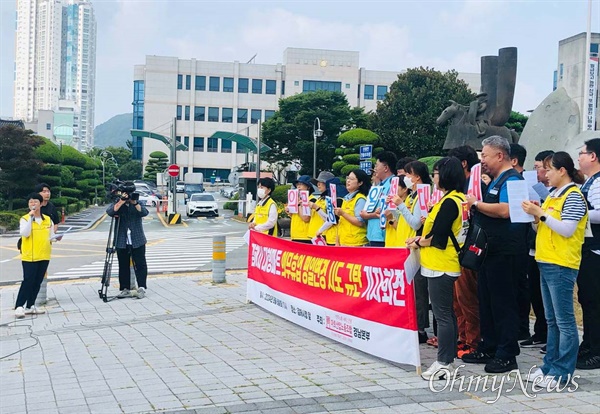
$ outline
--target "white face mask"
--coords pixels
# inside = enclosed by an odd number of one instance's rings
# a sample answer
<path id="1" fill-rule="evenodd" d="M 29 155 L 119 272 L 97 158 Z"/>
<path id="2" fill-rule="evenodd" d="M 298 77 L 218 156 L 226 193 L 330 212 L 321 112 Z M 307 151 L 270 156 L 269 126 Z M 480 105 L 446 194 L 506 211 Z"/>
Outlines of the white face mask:
<path id="1" fill-rule="evenodd" d="M 265 198 L 266 194 L 266 192 L 264 188 L 258 188 L 257 190 L 257 194 L 260 199 L 261 199 Z"/>
<path id="2" fill-rule="evenodd" d="M 413 183 L 411 178 L 407 176 L 405 176 L 403 180 L 407 188 L 411 189 L 413 187 Z"/>

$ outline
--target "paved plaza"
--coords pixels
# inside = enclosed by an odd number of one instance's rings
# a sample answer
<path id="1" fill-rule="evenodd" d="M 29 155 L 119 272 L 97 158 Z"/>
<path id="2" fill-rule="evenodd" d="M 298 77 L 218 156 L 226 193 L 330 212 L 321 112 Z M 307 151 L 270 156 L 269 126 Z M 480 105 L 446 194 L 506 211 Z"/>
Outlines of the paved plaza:
<path id="1" fill-rule="evenodd" d="M 414 367 L 395 364 L 366 354 L 309 331 L 246 302 L 246 273 L 241 271 L 227 273 L 227 284 L 213 285 L 211 273 L 180 276 L 150 276 L 147 297 L 141 300 L 129 298 L 105 303 L 98 298 L 99 280 L 87 280 L 49 283 L 47 314 L 15 321 L 12 309 L 18 288 L 14 285 L 0 287 L 1 322 L 0 333 L 0 412 L 13 414 L 30 413 L 200 413 L 404 413 L 439 412 L 472 413 L 532 412 L 555 413 L 600 413 L 600 371 L 577 371 L 577 391 L 534 392 L 529 384 L 525 395 L 513 374 L 511 383 L 505 376 L 489 377 L 486 391 L 464 382 L 462 392 L 458 383 L 436 382 L 436 393 L 415 372 Z M 518 358 L 521 371 L 525 375 L 534 364 L 541 364 L 539 349 L 527 349 Z M 425 368 L 433 362 L 437 350 L 421 344 L 422 363 Z M 460 370 L 465 378 L 484 375 L 483 365 L 468 365 Z"/>

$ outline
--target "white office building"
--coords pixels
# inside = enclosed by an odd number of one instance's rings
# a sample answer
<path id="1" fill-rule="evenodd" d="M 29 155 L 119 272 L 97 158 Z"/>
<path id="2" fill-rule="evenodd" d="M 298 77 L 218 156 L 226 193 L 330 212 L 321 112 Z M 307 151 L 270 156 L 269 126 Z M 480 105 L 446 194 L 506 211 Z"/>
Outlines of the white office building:
<path id="1" fill-rule="evenodd" d="M 216 170 L 218 176 L 226 180 L 231 169 L 247 160 L 245 151 L 234 142 L 209 138 L 216 131 L 236 132 L 253 137 L 257 136 L 259 120 L 264 121 L 273 116 L 278 107 L 278 100 L 300 93 L 321 90 L 345 92 L 350 106 L 364 107 L 366 111 L 375 110 L 377 101 L 383 99 L 390 86 L 402 71 L 384 71 L 368 70 L 359 66 L 359 52 L 312 49 L 288 48 L 283 53 L 283 62 L 271 65 L 234 62 L 216 62 L 158 56 L 146 56 L 145 65 L 136 65 L 134 71 L 133 128 L 170 136 L 171 123 L 176 119 L 176 138 L 188 147 L 188 151 L 177 151 L 177 162 L 182 168 L 182 172 L 203 172 L 206 179 Z M 134 158 L 147 161 L 151 152 L 159 150 L 169 154 L 166 145 L 157 140 L 133 137 Z M 472 91 L 480 91 L 480 74 L 462 73 L 458 76 L 468 83 Z"/>
<path id="2" fill-rule="evenodd" d="M 81 150 L 93 147 L 95 72 L 96 38 L 96 23 L 92 5 L 89 0 L 17 0 L 16 15 L 14 104 L 14 118 L 30 122 L 37 122 L 40 111 L 64 112 L 65 108 L 70 108 L 73 113 L 72 122 L 65 126 L 61 116 L 51 123 L 64 132 L 68 128 L 72 128 L 72 136 L 64 142 Z"/>
<path id="3" fill-rule="evenodd" d="M 586 33 L 584 32 L 559 41 L 557 69 L 554 73 L 554 89 L 560 86 L 564 87 L 570 97 L 577 103 L 582 119 L 582 130 L 599 130 L 600 126 L 598 109 L 599 73 L 598 66 L 600 38 L 600 33 L 591 33 L 590 53 L 586 53 Z M 588 58 L 591 63 L 590 72 L 586 75 L 588 68 Z M 588 85 L 586 88 L 586 82 L 589 78 Z"/>

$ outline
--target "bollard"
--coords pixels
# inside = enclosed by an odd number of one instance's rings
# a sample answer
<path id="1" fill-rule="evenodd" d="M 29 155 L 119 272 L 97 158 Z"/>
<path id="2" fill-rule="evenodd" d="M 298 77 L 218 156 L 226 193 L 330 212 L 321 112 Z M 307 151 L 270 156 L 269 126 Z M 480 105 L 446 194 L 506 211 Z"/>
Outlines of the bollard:
<path id="1" fill-rule="evenodd" d="M 226 283 L 226 277 L 225 273 L 226 267 L 226 240 L 225 236 L 213 236 L 213 283 Z"/>
<path id="2" fill-rule="evenodd" d="M 46 305 L 47 301 L 47 284 L 48 280 L 47 277 L 48 273 L 45 273 L 43 280 L 41 284 L 39 292 L 37 297 L 36 300 L 35 306 L 37 307 Z"/>

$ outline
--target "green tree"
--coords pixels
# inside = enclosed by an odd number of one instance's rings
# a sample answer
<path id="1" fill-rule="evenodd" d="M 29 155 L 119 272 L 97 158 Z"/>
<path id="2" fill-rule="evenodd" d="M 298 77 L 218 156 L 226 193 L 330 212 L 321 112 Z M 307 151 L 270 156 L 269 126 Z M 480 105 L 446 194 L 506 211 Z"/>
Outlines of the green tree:
<path id="1" fill-rule="evenodd" d="M 148 180 L 154 182 L 156 179 L 156 173 L 162 173 L 167 168 L 168 156 L 167 154 L 161 151 L 154 151 L 149 155 L 149 159 L 146 166 L 144 176 L 143 175 L 144 180 Z"/>
<path id="2" fill-rule="evenodd" d="M 118 178 L 123 181 L 131 181 L 139 179 L 142 177 L 142 173 L 143 167 L 141 162 L 132 160 L 120 166 L 119 169 Z"/>
<path id="3" fill-rule="evenodd" d="M 301 161 L 301 173 L 311 174 L 313 169 L 313 152 L 314 144 L 313 131 L 315 119 L 319 117 L 323 136 L 317 139 L 317 171 L 330 169 L 334 154 L 337 137 L 342 131 L 357 127 L 366 127 L 368 120 L 368 116 L 362 108 L 350 108 L 346 96 L 340 92 L 318 91 L 309 93 L 299 94 L 279 100 L 279 109 L 274 116 L 264 123 L 262 127 L 262 141 L 273 149 L 265 154 L 262 159 L 272 163 L 278 163 L 289 164 L 295 161 Z"/>
<path id="4" fill-rule="evenodd" d="M 37 182 L 38 174 L 41 172 L 44 165 L 42 161 L 37 158 L 35 154 L 35 149 L 44 143 L 43 138 L 33 135 L 33 131 L 20 128 L 13 125 L 0 127 L 0 190 L 2 197 L 6 202 L 8 210 L 12 210 L 16 198 L 24 197 L 32 191 Z M 23 204 L 18 207 L 26 206 Z"/>
<path id="5" fill-rule="evenodd" d="M 398 75 L 398 79 L 392 84 L 386 98 L 377 104 L 377 110 L 372 121 L 373 130 L 380 136 L 384 149 L 395 152 L 398 157 L 409 156 L 420 157 L 440 154 L 447 134 L 447 125 L 436 125 L 436 119 L 449 104 L 449 99 L 467 105 L 476 98 L 463 80 L 458 79 L 458 73 L 452 70 L 445 73 L 440 72 L 433 69 L 420 67 L 411 69 L 404 73 Z"/>
<path id="6" fill-rule="evenodd" d="M 505 126 L 510 129 L 514 129 L 520 136 L 529 118 L 525 115 L 516 111 L 511 111 L 511 114 Z"/>
<path id="7" fill-rule="evenodd" d="M 360 167 L 360 155 L 359 153 L 361 145 L 373 145 L 375 155 L 383 148 L 379 147 L 380 140 L 377 134 L 369 130 L 360 128 L 356 128 L 345 132 L 340 135 L 337 140 L 337 145 L 335 151 L 335 161 L 332 166 L 333 173 L 337 175 L 342 175 L 346 172 Z"/>

